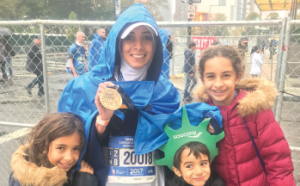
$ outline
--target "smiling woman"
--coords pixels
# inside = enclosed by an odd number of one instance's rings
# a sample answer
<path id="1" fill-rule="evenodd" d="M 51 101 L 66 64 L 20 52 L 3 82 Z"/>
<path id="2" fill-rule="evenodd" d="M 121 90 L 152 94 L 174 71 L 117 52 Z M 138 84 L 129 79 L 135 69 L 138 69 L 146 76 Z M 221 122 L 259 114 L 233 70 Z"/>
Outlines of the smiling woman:
<path id="1" fill-rule="evenodd" d="M 108 37 L 102 49 L 101 55 L 97 65 L 90 72 L 83 76 L 72 79 L 65 88 L 59 101 L 58 112 L 71 112 L 77 114 L 84 120 L 86 133 L 87 145 L 82 152 L 85 152 L 84 159 L 93 167 L 95 175 L 101 179 L 101 186 L 120 186 L 127 185 L 150 186 L 165 186 L 165 181 L 164 168 L 154 163 L 154 151 L 164 143 L 161 139 L 163 120 L 156 121 L 153 116 L 160 116 L 172 113 L 179 107 L 180 96 L 178 92 L 171 82 L 160 75 L 163 62 L 163 52 L 161 39 L 158 35 L 158 28 L 156 22 L 149 12 L 146 7 L 140 4 L 135 4 L 122 13 L 112 28 Z M 105 108 L 99 100 L 99 95 L 108 88 L 115 88 L 120 87 L 116 90 L 122 95 L 123 103 L 122 107 L 114 111 Z"/>
<path id="2" fill-rule="evenodd" d="M 140 69 L 144 67 L 148 67 L 148 69 L 150 65 L 149 63 L 152 59 L 153 53 L 154 47 L 153 49 L 154 43 L 153 45 L 154 41 L 150 31 L 149 32 L 146 26 L 138 26 L 138 27 L 132 30 L 122 41 L 122 55 L 124 59 L 132 68 L 136 69 Z"/>

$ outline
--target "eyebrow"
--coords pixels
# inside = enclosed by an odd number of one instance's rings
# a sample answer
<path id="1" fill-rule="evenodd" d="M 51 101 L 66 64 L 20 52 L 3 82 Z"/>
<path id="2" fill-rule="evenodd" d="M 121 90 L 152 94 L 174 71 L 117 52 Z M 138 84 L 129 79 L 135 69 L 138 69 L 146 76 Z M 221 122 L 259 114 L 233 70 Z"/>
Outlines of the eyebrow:
<path id="1" fill-rule="evenodd" d="M 191 163 L 194 163 L 192 162 L 185 162 L 184 165 Z"/>
<path id="2" fill-rule="evenodd" d="M 56 144 L 56 146 L 64 146 L 64 147 L 68 145 L 62 144 Z"/>
<path id="3" fill-rule="evenodd" d="M 232 71 L 224 71 L 226 72 L 222 72 L 225 73 L 232 73 Z"/>

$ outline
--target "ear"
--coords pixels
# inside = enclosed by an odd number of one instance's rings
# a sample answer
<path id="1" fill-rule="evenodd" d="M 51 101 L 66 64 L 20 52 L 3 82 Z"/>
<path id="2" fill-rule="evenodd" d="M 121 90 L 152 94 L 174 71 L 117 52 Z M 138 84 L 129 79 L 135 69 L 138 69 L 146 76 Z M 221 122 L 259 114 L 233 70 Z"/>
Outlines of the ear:
<path id="1" fill-rule="evenodd" d="M 200 75 L 199 77 L 202 85 L 204 85 L 203 77 Z"/>
<path id="2" fill-rule="evenodd" d="M 175 167 L 173 166 L 172 168 L 174 172 L 178 177 L 182 177 L 182 175 L 180 171 Z"/>
<path id="3" fill-rule="evenodd" d="M 242 77 L 242 73 L 238 74 L 238 75 L 236 79 L 236 82 L 239 82 L 240 81 Z"/>

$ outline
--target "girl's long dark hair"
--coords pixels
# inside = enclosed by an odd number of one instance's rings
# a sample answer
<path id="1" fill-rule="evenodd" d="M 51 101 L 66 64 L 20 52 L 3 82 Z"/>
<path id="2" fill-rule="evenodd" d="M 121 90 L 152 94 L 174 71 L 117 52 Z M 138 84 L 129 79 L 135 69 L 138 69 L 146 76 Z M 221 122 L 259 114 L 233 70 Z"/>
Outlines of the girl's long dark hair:
<path id="1" fill-rule="evenodd" d="M 80 146 L 82 150 L 84 143 L 85 136 L 84 138 L 84 125 L 82 122 L 81 118 L 74 114 L 70 113 L 54 113 L 47 115 L 34 126 L 31 131 L 28 135 L 29 140 L 28 159 L 29 161 L 34 163 L 38 166 L 41 166 L 49 168 L 53 167 L 49 161 L 47 155 L 49 150 L 49 146 L 52 141 L 58 138 L 65 136 L 71 135 L 76 131 L 80 136 Z"/>
<path id="2" fill-rule="evenodd" d="M 251 54 L 250 55 L 254 53 L 258 50 L 259 50 L 259 47 L 258 46 L 254 46 L 253 48 L 252 46 Z"/>

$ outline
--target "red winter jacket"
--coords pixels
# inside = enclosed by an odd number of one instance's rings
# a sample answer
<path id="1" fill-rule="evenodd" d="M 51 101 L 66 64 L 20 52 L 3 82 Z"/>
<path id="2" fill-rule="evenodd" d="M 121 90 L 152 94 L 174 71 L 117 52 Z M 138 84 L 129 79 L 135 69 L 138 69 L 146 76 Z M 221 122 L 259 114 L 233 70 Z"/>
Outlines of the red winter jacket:
<path id="1" fill-rule="evenodd" d="M 291 158 L 291 153 L 287 142 L 279 125 L 275 120 L 271 107 L 276 97 L 277 92 L 272 83 L 262 79 L 245 79 L 236 84 L 236 90 L 237 94 L 230 106 L 219 106 L 223 119 L 223 123 L 225 134 L 225 138 L 219 143 L 219 154 L 213 162 L 212 167 L 218 172 L 225 182 L 226 186 L 295 186 L 295 182 L 293 174 L 294 169 Z M 194 98 L 198 101 L 204 101 L 211 105 L 214 105 L 206 93 L 203 86 L 199 86 L 194 93 Z M 268 175 L 265 174 L 248 132 L 244 120 L 244 116 L 246 120 L 251 134 L 255 142 L 265 165 L 266 171 Z"/>

